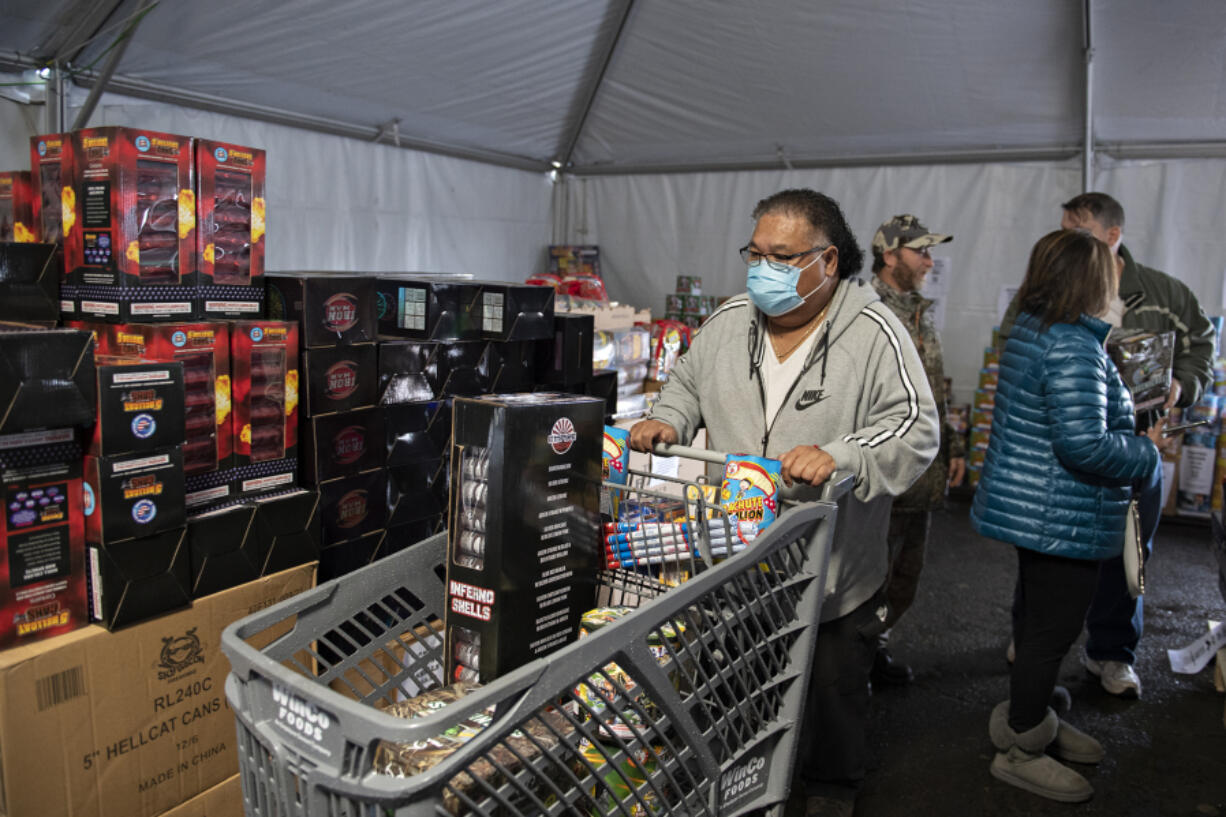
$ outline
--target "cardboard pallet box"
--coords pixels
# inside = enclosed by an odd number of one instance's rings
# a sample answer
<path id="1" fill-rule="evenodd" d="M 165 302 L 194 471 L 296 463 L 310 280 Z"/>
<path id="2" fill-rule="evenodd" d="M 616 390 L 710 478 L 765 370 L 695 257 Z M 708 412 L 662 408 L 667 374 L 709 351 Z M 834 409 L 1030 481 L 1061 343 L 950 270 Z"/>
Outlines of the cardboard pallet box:
<path id="1" fill-rule="evenodd" d="M 164 813 L 159 817 L 244 817 L 244 807 L 240 776 L 237 774 Z"/>
<path id="2" fill-rule="evenodd" d="M 93 626 L 0 653 L 0 814 L 12 816 L 38 814 L 80 817 L 154 817 L 238 774 L 235 722 L 222 688 L 231 667 L 220 649 L 220 633 L 230 623 L 314 586 L 316 563 L 310 563 L 200 599 L 187 609 L 113 633 Z M 266 633 L 264 644 L 276 634 Z"/>

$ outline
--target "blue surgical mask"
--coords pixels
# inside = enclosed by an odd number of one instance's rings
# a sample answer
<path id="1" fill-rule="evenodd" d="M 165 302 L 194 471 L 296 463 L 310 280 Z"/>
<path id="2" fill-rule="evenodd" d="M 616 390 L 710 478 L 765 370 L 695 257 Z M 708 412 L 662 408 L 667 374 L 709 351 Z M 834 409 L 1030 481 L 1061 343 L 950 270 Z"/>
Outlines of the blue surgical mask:
<path id="1" fill-rule="evenodd" d="M 800 307 L 811 297 L 823 288 L 833 279 L 825 275 L 825 264 L 820 254 L 814 261 L 802 268 L 790 264 L 785 271 L 776 271 L 763 259 L 748 266 L 747 290 L 752 302 L 765 314 L 772 317 L 782 316 Z M 819 261 L 822 281 L 817 287 L 803 297 L 797 294 L 797 287 L 801 273 L 814 263 Z"/>

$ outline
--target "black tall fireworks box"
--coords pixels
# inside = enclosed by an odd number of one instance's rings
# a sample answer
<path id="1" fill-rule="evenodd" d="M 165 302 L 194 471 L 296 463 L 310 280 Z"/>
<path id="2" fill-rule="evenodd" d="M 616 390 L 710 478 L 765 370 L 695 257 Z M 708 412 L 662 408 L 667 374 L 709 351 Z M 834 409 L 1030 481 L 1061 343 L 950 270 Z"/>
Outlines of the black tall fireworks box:
<path id="1" fill-rule="evenodd" d="M 583 396 L 539 393 L 455 398 L 451 457 L 452 483 L 447 568 L 447 670 L 451 679 L 486 682 L 575 640 L 581 615 L 593 606 L 599 550 L 599 499 L 604 402 Z"/>

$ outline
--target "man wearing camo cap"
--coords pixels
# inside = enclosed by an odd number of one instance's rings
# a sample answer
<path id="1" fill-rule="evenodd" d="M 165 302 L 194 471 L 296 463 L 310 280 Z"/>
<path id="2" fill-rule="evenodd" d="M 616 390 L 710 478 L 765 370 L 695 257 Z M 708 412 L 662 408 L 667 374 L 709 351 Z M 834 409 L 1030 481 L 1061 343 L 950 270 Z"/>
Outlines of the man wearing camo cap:
<path id="1" fill-rule="evenodd" d="M 872 240 L 873 266 L 872 284 L 880 297 L 907 328 L 923 363 L 942 421 L 941 449 L 936 459 L 912 487 L 894 499 L 888 533 L 890 559 L 887 589 L 889 610 L 885 631 L 880 637 L 872 675 L 877 683 L 901 685 L 911 682 L 913 675 L 910 667 L 893 659 L 888 648 L 889 630 L 910 607 L 916 595 L 930 524 L 931 511 L 942 506 L 947 486 L 960 486 L 965 472 L 965 440 L 947 425 L 947 398 L 940 341 L 928 310 L 934 303 L 921 295 L 919 291 L 932 264 L 929 247 L 951 241 L 952 235 L 931 233 L 913 214 L 897 215 L 880 226 Z"/>

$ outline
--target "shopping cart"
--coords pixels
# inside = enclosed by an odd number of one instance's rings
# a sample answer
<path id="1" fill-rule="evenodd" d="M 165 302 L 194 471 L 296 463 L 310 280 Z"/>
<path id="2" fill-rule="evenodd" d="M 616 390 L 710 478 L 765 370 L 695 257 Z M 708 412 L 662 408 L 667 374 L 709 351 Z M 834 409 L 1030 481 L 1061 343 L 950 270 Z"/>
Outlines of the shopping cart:
<path id="1" fill-rule="evenodd" d="M 713 531 L 736 521 L 708 507 L 700 483 L 680 483 L 681 495 L 694 502 L 697 551 L 684 547 L 672 563 L 608 567 L 601 574 L 602 603 L 634 606 L 633 612 L 552 653 L 473 691 L 427 716 L 406 721 L 382 709 L 444 683 L 442 626 L 446 548 L 445 533 L 234 623 L 222 633 L 222 647 L 233 665 L 224 689 L 236 717 L 243 794 L 248 817 L 415 817 L 427 815 L 738 815 L 757 810 L 780 812 L 788 792 L 839 500 L 851 488 L 851 476 L 836 473 L 816 498 L 786 510 L 750 545 L 722 559 L 712 554 Z M 428 751 L 448 729 L 475 720 L 487 725 L 463 745 L 412 776 L 401 776 L 385 762 L 403 752 Z M 628 486 L 605 485 L 633 502 L 673 501 L 678 493 L 631 482 Z M 664 446 L 659 451 L 722 462 L 722 454 Z"/>

